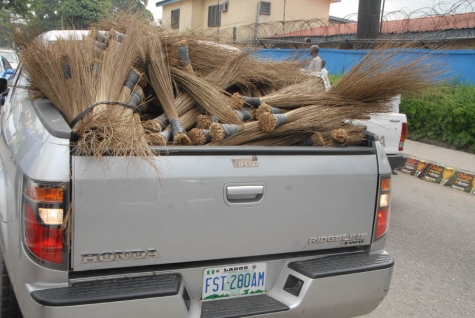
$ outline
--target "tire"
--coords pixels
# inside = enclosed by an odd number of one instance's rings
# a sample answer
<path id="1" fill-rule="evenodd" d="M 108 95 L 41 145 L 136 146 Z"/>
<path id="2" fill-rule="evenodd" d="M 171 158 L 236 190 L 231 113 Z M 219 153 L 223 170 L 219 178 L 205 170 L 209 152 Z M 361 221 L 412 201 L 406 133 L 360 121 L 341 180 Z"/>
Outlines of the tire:
<path id="1" fill-rule="evenodd" d="M 0 250 L 0 318 L 23 318 L 9 278 L 6 266 L 4 260 L 2 252 Z"/>

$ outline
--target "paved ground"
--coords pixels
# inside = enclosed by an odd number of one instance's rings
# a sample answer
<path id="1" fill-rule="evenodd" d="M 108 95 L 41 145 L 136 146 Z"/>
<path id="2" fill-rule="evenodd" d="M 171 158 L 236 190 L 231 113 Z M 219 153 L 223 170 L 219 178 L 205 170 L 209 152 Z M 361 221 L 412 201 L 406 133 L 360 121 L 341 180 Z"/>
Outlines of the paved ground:
<path id="1" fill-rule="evenodd" d="M 440 165 L 454 168 L 457 170 L 471 173 L 475 173 L 475 154 L 472 154 L 444 148 L 431 145 L 410 140 L 406 140 L 403 153 L 413 158 L 426 160 L 427 161 L 436 163 Z"/>
<path id="2" fill-rule="evenodd" d="M 392 207 L 388 242 L 386 248 L 395 260 L 395 267 L 391 286 L 388 295 L 379 307 L 372 314 L 363 317 L 372 318 L 404 318 L 408 317 L 421 318 L 455 317 L 456 318 L 475 317 L 475 197 L 433 183 L 425 182 L 401 172 L 398 176 L 393 176 Z"/>

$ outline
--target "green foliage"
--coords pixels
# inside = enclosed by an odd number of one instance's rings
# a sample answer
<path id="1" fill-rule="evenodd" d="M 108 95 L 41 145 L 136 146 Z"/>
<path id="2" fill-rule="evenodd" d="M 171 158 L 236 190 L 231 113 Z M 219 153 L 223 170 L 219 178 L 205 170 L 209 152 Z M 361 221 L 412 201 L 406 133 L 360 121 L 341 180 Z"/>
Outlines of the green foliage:
<path id="1" fill-rule="evenodd" d="M 142 14 L 145 19 L 153 20 L 153 14 L 145 8 L 149 0 L 64 0 L 60 1 L 54 0 L 21 0 L 29 2 L 27 28 L 31 34 L 39 34 L 50 30 L 59 29 L 88 29 L 92 23 L 96 22 L 102 18 L 106 18 L 112 14 L 120 10 L 136 14 Z M 0 31 L 3 30 L 0 22 Z"/>
<path id="2" fill-rule="evenodd" d="M 468 149 L 475 154 L 475 86 L 471 85 L 461 85 L 455 86 L 447 83 L 421 93 L 408 95 L 403 96 L 400 108 L 402 113 L 406 114 L 408 118 L 408 128 L 411 135 L 416 138 L 426 138 L 447 143 L 454 146 Z"/>
<path id="3" fill-rule="evenodd" d="M 148 10 L 147 11 L 146 7 L 148 4 L 148 0 L 111 0 L 112 8 L 112 12 L 121 11 L 125 11 L 134 14 L 141 14 L 146 19 L 153 21 L 154 18 L 152 13 Z"/>
<path id="4" fill-rule="evenodd" d="M 65 0 L 59 5 L 58 12 L 62 19 L 62 23 L 77 29 L 87 29 L 91 23 L 95 22 L 108 15 L 111 5 L 110 0 Z"/>
<path id="5" fill-rule="evenodd" d="M 13 14 L 14 14 L 21 17 L 27 17 L 29 14 L 29 7 L 34 0 L 0 0 L 0 11 L 2 11 L 6 10 Z"/>
<path id="6" fill-rule="evenodd" d="M 10 35 L 11 29 L 11 20 L 12 16 L 10 12 L 6 10 L 0 10 L 0 47 L 10 47 L 11 45 Z"/>
<path id="7" fill-rule="evenodd" d="M 330 84 L 333 85 L 337 83 L 337 82 L 343 78 L 343 75 L 341 74 L 329 74 L 329 77 L 328 75 L 330 82 Z"/>

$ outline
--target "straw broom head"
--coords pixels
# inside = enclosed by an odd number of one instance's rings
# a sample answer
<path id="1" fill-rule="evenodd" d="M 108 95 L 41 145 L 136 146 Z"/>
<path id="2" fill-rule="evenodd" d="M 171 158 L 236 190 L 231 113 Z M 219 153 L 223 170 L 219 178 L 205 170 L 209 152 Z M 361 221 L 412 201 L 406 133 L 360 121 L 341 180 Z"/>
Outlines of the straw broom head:
<path id="1" fill-rule="evenodd" d="M 244 98 L 238 93 L 234 93 L 231 97 L 231 102 L 230 100 L 231 107 L 232 109 L 236 109 L 237 110 L 243 108 L 244 104 Z"/>
<path id="2" fill-rule="evenodd" d="M 332 138 L 334 142 L 342 144 L 346 142 L 349 136 L 347 131 L 345 129 L 339 128 L 338 129 L 332 130 L 331 133 Z"/>
<path id="3" fill-rule="evenodd" d="M 399 44 L 388 42 L 372 50 L 338 82 L 329 91 L 329 93 L 344 96 L 354 100 L 363 101 L 366 103 L 383 103 L 388 102 L 394 95 L 413 92 L 417 92 L 433 85 L 440 80 L 445 71 L 439 67 L 440 62 L 426 55 L 421 56 L 406 50 Z"/>
<path id="4" fill-rule="evenodd" d="M 191 145 L 191 142 L 186 134 L 184 129 L 178 117 L 178 113 L 176 108 L 169 65 L 166 57 L 163 51 L 162 45 L 158 36 L 150 36 L 147 41 L 149 50 L 150 57 L 148 70 L 150 82 L 162 106 L 166 116 L 170 120 L 170 124 L 172 129 L 174 143 L 180 145 Z"/>
<path id="5" fill-rule="evenodd" d="M 194 146 L 195 145 L 203 145 L 210 142 L 211 138 L 210 132 L 209 130 L 194 128 L 188 132 L 188 136 L 189 136 Z"/>
<path id="6" fill-rule="evenodd" d="M 219 120 L 225 123 L 235 124 L 239 124 L 240 122 L 239 118 L 229 105 L 230 105 L 230 99 L 224 95 L 224 92 L 219 88 L 204 81 L 197 77 L 182 71 L 176 68 L 172 68 L 171 71 L 173 77 L 183 90 L 196 101 L 197 104 L 202 108 L 203 112 L 208 113 L 219 118 Z"/>
<path id="7" fill-rule="evenodd" d="M 196 128 L 200 129 L 204 129 L 209 130 L 210 127 L 213 122 L 211 116 L 207 115 L 198 115 L 197 117 L 196 124 Z"/>

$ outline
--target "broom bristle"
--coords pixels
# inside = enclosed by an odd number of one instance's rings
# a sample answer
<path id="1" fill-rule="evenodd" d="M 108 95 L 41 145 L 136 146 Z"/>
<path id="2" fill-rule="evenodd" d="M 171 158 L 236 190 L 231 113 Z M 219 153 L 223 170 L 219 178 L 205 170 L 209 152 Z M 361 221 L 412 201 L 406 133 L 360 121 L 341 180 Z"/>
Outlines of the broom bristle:
<path id="1" fill-rule="evenodd" d="M 259 128 L 264 132 L 269 133 L 273 131 L 276 127 L 277 122 L 275 117 L 273 114 L 269 113 L 262 113 L 259 120 Z"/>
<path id="2" fill-rule="evenodd" d="M 225 139 L 226 135 L 223 127 L 222 124 L 216 123 L 212 123 L 209 128 L 212 141 L 220 141 L 224 139 Z"/>
<path id="3" fill-rule="evenodd" d="M 149 145 L 152 146 L 166 146 L 167 144 L 167 142 L 164 136 L 158 133 L 149 133 L 151 134 L 146 134 L 146 138 Z"/>
<path id="4" fill-rule="evenodd" d="M 181 132 L 174 135 L 173 139 L 173 143 L 176 145 L 188 146 L 193 144 L 192 143 L 190 139 L 185 132 Z"/>
<path id="5" fill-rule="evenodd" d="M 256 115 L 254 115 L 257 120 L 260 120 L 261 116 L 265 114 L 270 114 L 272 111 L 272 107 L 267 104 L 264 102 L 262 102 L 260 106 L 256 109 L 255 114 Z"/>
<path id="6" fill-rule="evenodd" d="M 204 129 L 193 128 L 188 134 L 189 137 L 192 142 L 193 145 L 204 145 L 207 141 L 207 139 L 204 131 L 202 130 Z"/>
<path id="7" fill-rule="evenodd" d="M 231 108 L 237 110 L 242 109 L 244 105 L 244 101 L 243 96 L 242 96 L 238 93 L 234 93 L 231 97 Z"/>
<path id="8" fill-rule="evenodd" d="M 196 128 L 201 129 L 209 129 L 211 125 L 213 122 L 210 116 L 208 115 L 198 115 L 197 118 L 196 124 Z"/>

